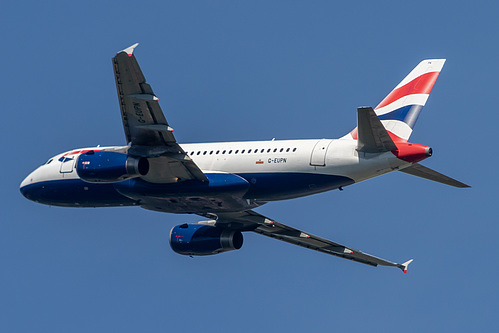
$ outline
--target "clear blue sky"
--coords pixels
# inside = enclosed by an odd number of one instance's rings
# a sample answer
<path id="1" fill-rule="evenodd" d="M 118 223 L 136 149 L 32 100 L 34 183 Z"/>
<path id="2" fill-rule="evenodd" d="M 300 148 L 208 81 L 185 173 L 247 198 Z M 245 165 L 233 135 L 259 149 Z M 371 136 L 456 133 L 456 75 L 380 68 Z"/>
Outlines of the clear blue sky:
<path id="1" fill-rule="evenodd" d="M 496 104 L 499 50 L 497 42 L 499 5 L 495 2 L 441 1 L 354 1 L 118 1 L 10 1 L 3 4 L 0 14 L 2 118 L 0 135 L 2 140 L 0 246 L 0 332 L 312 332 L 317 331 L 450 332 L 491 331 L 497 326 L 498 288 L 497 162 L 496 140 L 499 118 Z M 339 137 L 355 127 L 357 106 L 375 105 L 423 58 L 448 58 L 411 139 L 433 147 L 435 155 L 423 164 L 472 185 L 472 189 L 457 189 L 401 174 L 391 174 L 346 188 L 343 192 L 335 191 L 296 200 L 272 203 L 257 211 L 313 233 L 398 262 L 416 258 L 407 275 L 390 268 L 374 268 L 310 251 L 257 235 L 246 234 L 243 249 L 216 256 L 190 259 L 173 253 L 168 244 L 168 232 L 174 225 L 201 220 L 193 216 L 162 214 L 136 208 L 72 209 L 42 206 L 24 199 L 17 189 L 24 176 L 53 155 L 76 147 L 125 144 L 111 62 L 114 53 L 138 41 L 136 56 L 180 142 L 194 142 Z"/>

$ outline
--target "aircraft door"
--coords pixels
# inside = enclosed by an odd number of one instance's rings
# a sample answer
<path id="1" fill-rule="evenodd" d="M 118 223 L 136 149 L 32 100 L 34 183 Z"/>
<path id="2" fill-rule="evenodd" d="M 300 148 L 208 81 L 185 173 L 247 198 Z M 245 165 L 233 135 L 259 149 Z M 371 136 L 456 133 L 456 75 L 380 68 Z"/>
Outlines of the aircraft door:
<path id="1" fill-rule="evenodd" d="M 60 173 L 69 173 L 73 172 L 73 170 L 75 162 L 75 155 L 71 156 L 63 156 L 58 160 L 61 162 Z"/>
<path id="2" fill-rule="evenodd" d="M 315 145 L 311 155 L 310 165 L 315 166 L 325 166 L 326 156 L 327 150 L 329 145 L 331 144 L 332 140 L 325 139 L 321 139 Z"/>

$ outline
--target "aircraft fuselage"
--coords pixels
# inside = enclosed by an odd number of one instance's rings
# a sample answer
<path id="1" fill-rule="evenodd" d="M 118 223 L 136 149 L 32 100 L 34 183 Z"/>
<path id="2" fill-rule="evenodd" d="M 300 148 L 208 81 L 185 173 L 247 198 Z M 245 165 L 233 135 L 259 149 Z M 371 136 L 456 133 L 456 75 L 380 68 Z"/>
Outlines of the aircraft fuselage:
<path id="1" fill-rule="evenodd" d="M 48 205 L 72 207 L 104 207 L 137 205 L 154 210 L 176 213 L 201 213 L 217 211 L 237 211 L 255 208 L 269 201 L 291 199 L 336 189 L 404 167 L 411 164 L 397 158 L 390 152 L 379 154 L 370 154 L 356 151 L 356 141 L 344 140 L 314 139 L 316 140 L 278 140 L 268 141 L 183 144 L 182 148 L 207 176 L 208 182 L 193 180 L 159 183 L 150 182 L 156 174 L 148 174 L 144 176 L 111 183 L 94 183 L 81 180 L 76 171 L 76 161 L 81 153 L 93 150 L 126 151 L 128 147 L 96 147 L 72 150 L 55 156 L 28 176 L 21 185 L 21 192 L 31 200 Z M 148 159 L 152 166 L 161 157 Z M 162 173 L 156 168 L 152 168 L 151 173 Z"/>

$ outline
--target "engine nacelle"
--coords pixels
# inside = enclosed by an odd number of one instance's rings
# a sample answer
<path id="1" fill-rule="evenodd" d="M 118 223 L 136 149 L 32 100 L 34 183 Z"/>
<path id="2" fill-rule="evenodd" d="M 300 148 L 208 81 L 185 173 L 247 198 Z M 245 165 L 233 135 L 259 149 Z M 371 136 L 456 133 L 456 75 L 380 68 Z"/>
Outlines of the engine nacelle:
<path id="1" fill-rule="evenodd" d="M 76 167 L 77 175 L 83 180 L 90 182 L 116 182 L 131 178 L 147 175 L 149 169 L 149 163 L 147 158 L 137 158 L 129 156 L 126 154 L 107 151 L 94 151 L 92 150 L 79 156 Z"/>
<path id="2" fill-rule="evenodd" d="M 236 230 L 224 229 L 212 226 L 200 224 L 182 224 L 171 229 L 169 239 L 171 248 L 177 253 L 184 255 L 195 255 L 199 256 L 216 254 L 241 248 L 243 243 L 243 237 L 241 232 Z"/>

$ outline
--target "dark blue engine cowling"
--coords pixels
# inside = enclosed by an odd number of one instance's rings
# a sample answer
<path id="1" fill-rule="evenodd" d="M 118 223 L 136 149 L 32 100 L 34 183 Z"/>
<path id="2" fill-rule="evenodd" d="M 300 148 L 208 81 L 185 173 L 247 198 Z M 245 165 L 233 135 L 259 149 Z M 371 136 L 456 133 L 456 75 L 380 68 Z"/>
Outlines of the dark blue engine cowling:
<path id="1" fill-rule="evenodd" d="M 142 176 L 146 175 L 149 170 L 149 161 L 145 158 L 137 158 L 129 156 L 127 154 L 105 151 L 92 151 L 79 155 L 76 168 L 78 176 L 83 180 L 90 182 L 115 182 L 130 178 Z"/>
<path id="2" fill-rule="evenodd" d="M 177 253 L 184 255 L 195 255 L 199 256 L 216 254 L 241 248 L 243 243 L 243 237 L 241 232 L 236 230 L 224 229 L 207 225 L 199 224 L 182 224 L 171 229 L 170 236 L 170 244 L 172 249 Z"/>

